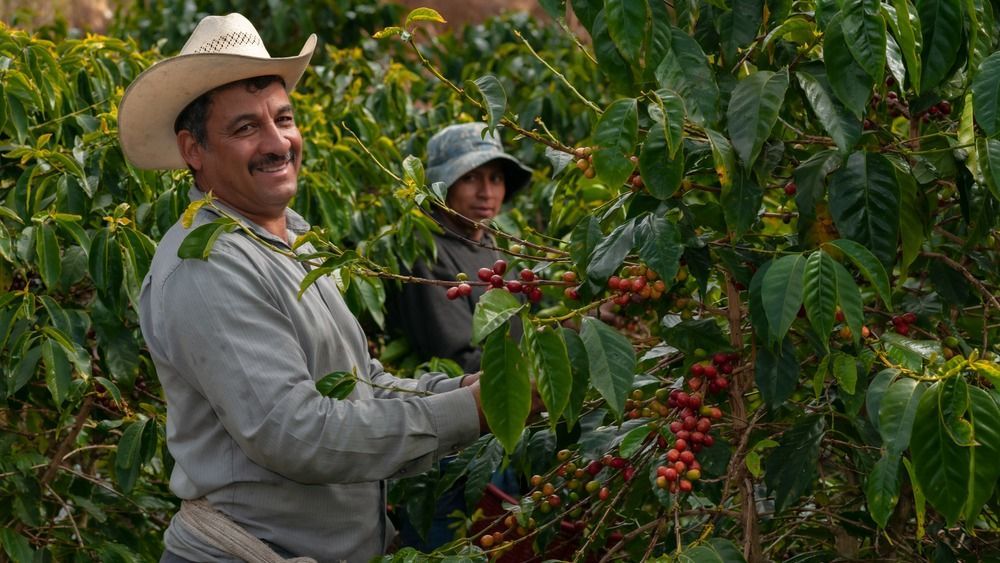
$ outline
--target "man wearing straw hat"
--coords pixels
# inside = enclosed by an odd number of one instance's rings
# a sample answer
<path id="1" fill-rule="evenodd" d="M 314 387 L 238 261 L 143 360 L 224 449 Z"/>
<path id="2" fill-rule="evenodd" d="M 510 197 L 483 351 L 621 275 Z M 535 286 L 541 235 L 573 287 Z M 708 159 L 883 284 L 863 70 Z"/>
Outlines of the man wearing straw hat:
<path id="1" fill-rule="evenodd" d="M 485 430 L 476 378 L 451 379 L 436 373 L 417 380 L 396 380 L 369 356 L 366 338 L 332 281 L 322 277 L 300 297 L 296 296 L 308 266 L 273 249 L 291 252 L 296 237 L 309 227 L 287 204 L 296 192 L 303 144 L 288 95 L 302 75 L 317 43 L 313 34 L 296 57 L 271 58 L 252 24 L 239 14 L 203 18 L 180 53 L 147 69 L 128 88 L 119 107 L 120 140 L 125 157 L 138 169 L 190 169 L 195 181 L 192 200 L 211 192 L 219 209 L 204 205 L 188 230 L 178 222 L 161 240 L 141 292 L 140 325 L 167 399 L 167 444 L 176 461 L 169 486 L 184 502 L 165 533 L 164 561 L 277 561 L 303 555 L 319 561 L 365 561 L 384 553 L 394 533 L 385 513 L 385 480 L 423 472 L 443 456 L 475 440 Z M 178 248 L 192 229 L 217 219 L 222 213 L 238 220 L 242 228 L 220 235 L 206 260 L 178 259 Z M 358 383 L 345 401 L 323 397 L 314 382 L 333 372 L 355 373 Z"/>

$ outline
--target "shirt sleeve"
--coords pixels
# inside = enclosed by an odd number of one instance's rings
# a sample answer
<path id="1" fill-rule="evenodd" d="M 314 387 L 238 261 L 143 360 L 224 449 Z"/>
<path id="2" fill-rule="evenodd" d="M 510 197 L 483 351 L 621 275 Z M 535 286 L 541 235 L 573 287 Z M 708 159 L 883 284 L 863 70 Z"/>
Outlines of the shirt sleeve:
<path id="1" fill-rule="evenodd" d="M 246 252 L 220 238 L 207 261 L 184 260 L 163 287 L 164 296 L 157 338 L 170 362 L 211 409 L 219 423 L 250 460 L 289 479 L 309 484 L 362 482 L 407 475 L 429 469 L 438 458 L 477 439 L 479 430 L 477 409 L 471 391 L 434 375 L 416 384 L 430 392 L 444 391 L 433 395 L 378 393 L 372 398 L 332 399 L 319 394 L 296 333 L 303 328 L 294 326 L 274 292 L 298 290 L 294 287 L 276 287 L 261 274 Z M 376 361 L 368 366 L 373 387 L 399 381 L 386 373 Z"/>

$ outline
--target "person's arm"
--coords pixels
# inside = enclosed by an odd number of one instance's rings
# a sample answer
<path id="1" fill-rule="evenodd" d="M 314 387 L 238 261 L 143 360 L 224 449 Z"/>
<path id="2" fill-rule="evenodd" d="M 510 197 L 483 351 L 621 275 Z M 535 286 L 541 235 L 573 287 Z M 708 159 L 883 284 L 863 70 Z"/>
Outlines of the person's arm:
<path id="1" fill-rule="evenodd" d="M 273 294 L 279 291 L 297 292 L 297 287 L 273 287 L 260 274 L 251 257 L 219 240 L 208 261 L 186 260 L 174 272 L 167 288 L 170 307 L 158 312 L 164 334 L 158 335 L 170 360 L 208 402 L 221 425 L 253 462 L 295 481 L 311 483 L 372 481 L 429 469 L 439 457 L 473 441 L 480 435 L 479 412 L 475 391 L 465 388 L 423 397 L 359 399 L 357 393 L 342 401 L 320 396 L 296 335 L 297 330 Z M 370 366 L 356 366 L 362 376 Z M 427 387 L 434 391 L 443 381 Z"/>

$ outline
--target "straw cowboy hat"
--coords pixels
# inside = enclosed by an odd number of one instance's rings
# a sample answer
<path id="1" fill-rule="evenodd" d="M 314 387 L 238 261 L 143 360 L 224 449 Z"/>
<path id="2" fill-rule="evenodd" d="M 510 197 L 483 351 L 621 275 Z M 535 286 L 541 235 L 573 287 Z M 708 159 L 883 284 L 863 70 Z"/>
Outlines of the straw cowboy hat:
<path id="1" fill-rule="evenodd" d="M 120 143 L 127 160 L 140 169 L 182 169 L 187 167 L 177 147 L 174 123 L 181 111 L 202 94 L 227 83 L 258 76 L 277 75 L 282 77 L 287 91 L 291 92 L 304 72 L 316 46 L 317 39 L 315 33 L 309 36 L 297 57 L 272 58 L 267 51 L 259 34 L 250 21 L 240 14 L 233 13 L 225 16 L 208 16 L 201 20 L 177 56 L 158 62 L 140 74 L 127 89 L 120 104 L 118 114 Z"/>
<path id="2" fill-rule="evenodd" d="M 494 160 L 500 160 L 505 169 L 506 191 L 504 201 L 508 201 L 514 193 L 527 185 L 531 178 L 532 170 L 504 150 L 499 137 L 499 132 L 483 134 L 488 124 L 479 122 L 450 125 L 437 133 L 428 141 L 428 166 L 426 170 L 426 177 L 429 183 L 442 182 L 445 186 L 449 187 L 465 174 L 482 165 Z"/>

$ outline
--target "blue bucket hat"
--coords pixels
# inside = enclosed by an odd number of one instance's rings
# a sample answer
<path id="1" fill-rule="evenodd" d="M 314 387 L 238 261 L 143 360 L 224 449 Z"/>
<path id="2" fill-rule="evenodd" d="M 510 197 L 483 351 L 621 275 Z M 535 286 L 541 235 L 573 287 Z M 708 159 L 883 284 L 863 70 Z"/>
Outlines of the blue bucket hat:
<path id="1" fill-rule="evenodd" d="M 426 177 L 429 183 L 442 182 L 445 186 L 449 187 L 465 174 L 482 165 L 494 160 L 502 160 L 505 170 L 506 191 L 504 200 L 508 201 L 514 193 L 527 185 L 531 178 L 532 170 L 504 151 L 498 134 L 483 133 L 487 125 L 481 122 L 450 125 L 437 133 L 428 141 L 428 166 L 426 170 Z"/>

